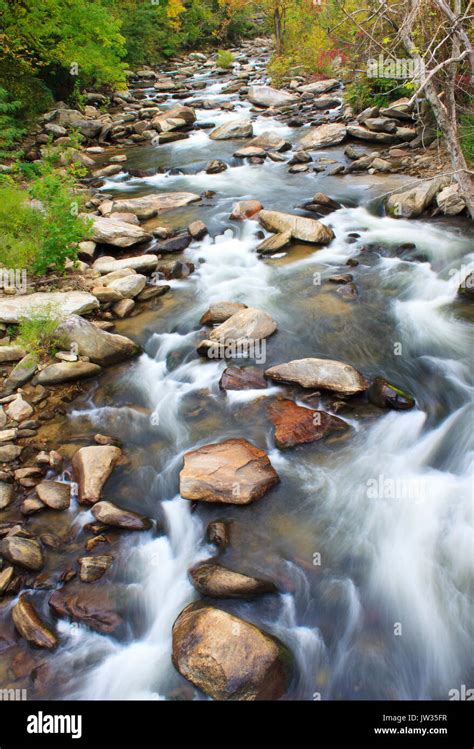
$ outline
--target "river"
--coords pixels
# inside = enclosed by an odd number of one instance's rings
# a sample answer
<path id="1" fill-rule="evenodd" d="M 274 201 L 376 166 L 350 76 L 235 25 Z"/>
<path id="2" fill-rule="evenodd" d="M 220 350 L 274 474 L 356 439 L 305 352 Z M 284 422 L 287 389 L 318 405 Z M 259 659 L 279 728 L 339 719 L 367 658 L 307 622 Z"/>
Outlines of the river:
<path id="1" fill-rule="evenodd" d="M 61 678 L 49 695 L 82 699 L 209 699 L 178 675 L 171 662 L 171 628 L 178 613 L 197 596 L 186 573 L 194 562 L 217 554 L 206 542 L 206 525 L 217 518 L 232 521 L 231 543 L 220 559 L 228 567 L 273 580 L 281 592 L 250 601 L 219 601 L 215 604 L 277 635 L 293 652 L 297 668 L 286 699 L 448 699 L 448 690 L 472 683 L 472 584 L 474 568 L 472 501 L 472 341 L 469 334 L 472 313 L 455 297 L 462 273 L 474 263 L 473 234 L 466 219 L 396 220 L 383 215 L 382 196 L 407 180 L 397 175 L 326 176 L 322 173 L 289 174 L 284 163 L 248 164 L 231 157 L 239 141 L 212 141 L 206 129 L 193 131 L 188 139 L 160 146 L 143 145 L 127 149 L 128 167 L 173 169 L 144 179 L 121 175 L 108 180 L 101 190 L 119 197 L 162 191 L 215 191 L 215 195 L 147 224 L 183 227 L 196 218 L 204 220 L 211 234 L 182 253 L 197 269 L 188 278 L 171 281 L 171 290 L 154 309 L 117 324 L 117 330 L 137 340 L 145 351 L 136 361 L 111 369 L 72 405 L 61 428 L 65 442 L 104 433 L 120 439 L 129 462 L 109 479 L 104 497 L 155 519 L 162 529 L 123 535 L 115 551 L 116 561 L 103 584 L 117 588 L 128 625 L 118 638 L 96 633 L 84 626 L 60 620 L 61 646 L 53 656 Z M 278 322 L 278 332 L 266 341 L 265 367 L 310 355 L 349 362 L 368 377 L 381 375 L 414 395 L 417 407 L 405 412 L 380 410 L 360 397 L 350 400 L 338 415 L 350 424 L 349 432 L 286 452 L 276 449 L 266 409 L 271 398 L 283 392 L 305 405 L 303 390 L 289 386 L 225 393 L 217 386 L 226 362 L 202 359 L 194 349 L 203 332 L 198 320 L 211 302 L 233 300 L 265 310 Z M 196 510 L 178 494 L 178 477 L 185 451 L 230 437 L 244 437 L 267 452 L 282 482 L 261 500 L 245 507 L 198 504 Z M 326 249 L 301 244 L 265 260 L 256 254 L 258 221 L 230 221 L 231 206 L 240 198 L 258 199 L 268 209 L 294 211 L 319 190 L 345 205 L 322 220 L 333 228 L 336 238 Z M 197 120 L 219 124 L 249 112 L 250 104 L 222 91 L 229 78 L 205 73 L 194 76 L 207 86 L 179 103 L 192 104 L 194 99 L 234 100 L 235 111 L 197 109 Z M 255 135 L 271 129 L 295 144 L 302 132 L 266 116 L 252 114 Z M 327 277 L 350 271 L 359 294 L 353 299 L 341 296 Z M 218 175 L 205 174 L 205 164 L 215 157 L 228 162 L 229 168 Z M 346 162 L 342 145 L 312 155 Z M 332 411 L 335 396 L 314 396 L 309 403 Z M 265 81 L 264 56 L 255 62 L 258 79 Z M 93 518 L 86 509 L 74 523 L 81 525 Z M 350 258 L 358 258 L 357 267 L 345 265 Z"/>

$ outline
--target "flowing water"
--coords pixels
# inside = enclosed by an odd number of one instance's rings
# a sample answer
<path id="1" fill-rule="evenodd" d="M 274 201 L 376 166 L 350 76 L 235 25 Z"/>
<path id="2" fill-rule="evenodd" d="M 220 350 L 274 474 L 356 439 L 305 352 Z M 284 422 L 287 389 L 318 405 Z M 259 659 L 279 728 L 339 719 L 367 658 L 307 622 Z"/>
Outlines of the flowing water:
<path id="1" fill-rule="evenodd" d="M 172 289 L 152 310 L 116 326 L 140 342 L 145 350 L 137 361 L 110 370 L 75 403 L 63 431 L 71 440 L 105 432 L 121 440 L 130 463 L 115 470 L 103 497 L 156 519 L 157 527 L 147 533 L 122 535 L 107 583 L 119 590 L 128 625 L 119 637 L 106 636 L 61 620 L 62 644 L 54 657 L 63 676 L 61 695 L 84 699 L 206 699 L 176 672 L 170 661 L 172 624 L 181 610 L 197 596 L 186 575 L 190 565 L 217 552 L 205 542 L 205 528 L 212 519 L 232 520 L 232 542 L 221 558 L 227 567 L 274 580 L 281 593 L 252 601 L 219 601 L 215 603 L 277 635 L 293 652 L 297 666 L 287 699 L 447 699 L 450 689 L 473 685 L 471 588 L 474 573 L 472 499 L 472 393 L 469 309 L 455 298 L 461 277 L 474 263 L 473 234 L 465 220 L 396 220 L 383 216 L 381 197 L 407 180 L 401 176 L 325 176 L 321 174 L 288 174 L 286 164 L 249 165 L 232 158 L 237 141 L 211 141 L 206 130 L 197 130 L 189 139 L 160 147 L 142 146 L 127 150 L 129 166 L 174 169 L 142 180 L 121 175 L 107 182 L 103 190 L 116 196 L 145 194 L 161 190 L 216 191 L 216 195 L 153 221 L 165 226 L 182 226 L 201 217 L 211 234 L 182 253 L 198 269 L 186 279 L 171 282 Z M 276 394 L 285 393 L 304 405 L 302 390 L 271 386 L 265 391 L 222 392 L 217 385 L 226 363 L 202 359 L 194 350 L 203 333 L 198 320 L 211 301 L 236 300 L 268 311 L 278 323 L 278 332 L 267 341 L 265 367 L 296 358 L 318 356 L 347 361 L 368 376 L 383 375 L 414 395 L 417 406 L 409 412 L 382 411 L 360 398 L 351 399 L 340 414 L 352 429 L 334 438 L 284 452 L 276 449 L 266 407 Z M 194 511 L 178 494 L 178 477 L 185 451 L 230 437 L 244 437 L 267 451 L 282 483 L 259 501 L 247 507 L 201 505 Z M 346 206 L 326 217 L 337 238 L 323 250 L 302 244 L 264 261 L 256 254 L 258 223 L 229 221 L 230 210 L 238 198 L 256 198 L 269 209 L 293 211 L 320 190 Z M 341 297 L 326 279 L 330 274 L 351 271 L 359 294 L 352 300 Z M 295 143 L 302 133 L 265 116 L 254 118 L 255 133 L 272 129 Z M 249 105 L 236 99 L 236 111 L 197 110 L 198 120 L 220 123 L 247 112 Z M 195 97 L 225 101 L 222 79 L 200 76 L 209 85 Z M 218 175 L 207 175 L 203 168 L 212 157 L 227 160 L 230 168 Z M 335 398 L 315 395 L 310 402 L 331 411 Z M 340 146 L 314 155 L 346 161 Z M 360 265 L 348 269 L 346 260 L 357 257 Z M 81 524 L 93 517 L 85 510 Z"/>

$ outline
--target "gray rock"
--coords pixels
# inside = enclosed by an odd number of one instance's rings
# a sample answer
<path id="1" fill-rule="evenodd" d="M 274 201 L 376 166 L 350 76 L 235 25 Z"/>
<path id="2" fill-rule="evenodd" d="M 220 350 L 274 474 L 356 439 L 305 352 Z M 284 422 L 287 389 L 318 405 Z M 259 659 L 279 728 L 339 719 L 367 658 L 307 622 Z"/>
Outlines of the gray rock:
<path id="1" fill-rule="evenodd" d="M 17 324 L 21 318 L 27 318 L 51 308 L 57 308 L 59 313 L 64 317 L 73 314 L 84 314 L 98 308 L 99 304 L 96 298 L 89 293 L 81 291 L 71 291 L 67 292 L 38 292 L 28 295 L 22 295 L 0 299 L 0 322 Z"/>
<path id="2" fill-rule="evenodd" d="M 33 381 L 35 385 L 40 384 L 44 386 L 60 384 L 66 382 L 97 376 L 103 369 L 99 366 L 91 362 L 77 361 L 79 362 L 63 362 L 51 365 L 40 371 Z"/>

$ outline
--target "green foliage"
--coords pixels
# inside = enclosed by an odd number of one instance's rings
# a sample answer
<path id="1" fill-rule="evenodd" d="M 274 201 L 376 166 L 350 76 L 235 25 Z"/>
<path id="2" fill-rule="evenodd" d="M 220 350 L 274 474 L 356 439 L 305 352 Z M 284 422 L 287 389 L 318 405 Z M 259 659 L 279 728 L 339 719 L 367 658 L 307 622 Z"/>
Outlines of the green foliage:
<path id="1" fill-rule="evenodd" d="M 0 158 L 14 158 L 19 155 L 19 151 L 14 150 L 16 145 L 24 133 L 24 131 L 19 125 L 16 119 L 16 115 L 21 107 L 21 102 L 13 99 L 6 89 L 0 86 Z"/>
<path id="2" fill-rule="evenodd" d="M 369 106 L 388 106 L 389 103 L 405 96 L 411 96 L 413 92 L 411 88 L 406 84 L 397 80 L 385 78 L 372 78 L 367 76 L 363 76 L 355 79 L 345 87 L 345 98 L 347 102 L 353 109 L 356 114 Z"/>
<path id="3" fill-rule="evenodd" d="M 0 184 L 0 233 L 3 239 L 2 252 L 2 262 L 6 268 L 26 269 L 39 274 L 43 273 L 51 266 L 57 270 L 63 270 L 66 261 L 77 257 L 77 244 L 84 239 L 89 228 L 89 224 L 78 216 L 79 201 L 72 191 L 72 177 L 62 175 L 54 171 L 46 164 L 41 168 L 41 173 L 32 179 L 28 192 L 12 183 Z"/>
<path id="4" fill-rule="evenodd" d="M 216 58 L 216 62 L 219 68 L 227 69 L 231 67 L 234 61 L 234 57 L 232 53 L 228 50 L 218 50 Z"/>
<path id="5" fill-rule="evenodd" d="M 470 167 L 474 166 L 474 114 L 470 113 L 460 117 L 459 134 L 460 144 L 466 160 Z"/>
<path id="6" fill-rule="evenodd" d="M 50 303 L 43 306 L 35 311 L 27 317 L 21 318 L 19 322 L 17 336 L 14 342 L 25 349 L 28 354 L 32 354 L 40 360 L 52 356 L 58 351 L 64 348 L 64 343 L 61 339 L 61 337 L 56 331 L 62 319 L 61 312 L 58 306 Z"/>

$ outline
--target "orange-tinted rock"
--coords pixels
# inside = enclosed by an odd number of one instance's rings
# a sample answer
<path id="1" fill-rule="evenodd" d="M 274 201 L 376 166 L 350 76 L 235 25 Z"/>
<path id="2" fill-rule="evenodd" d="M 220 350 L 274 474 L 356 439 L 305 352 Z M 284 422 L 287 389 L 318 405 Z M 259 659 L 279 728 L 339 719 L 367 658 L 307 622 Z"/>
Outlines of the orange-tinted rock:
<path id="1" fill-rule="evenodd" d="M 275 441 L 278 447 L 283 448 L 292 447 L 299 444 L 309 443 L 321 439 L 331 432 L 348 428 L 347 423 L 342 420 L 323 411 L 301 407 L 289 400 L 277 400 L 268 409 L 270 418 L 275 427 Z"/>

